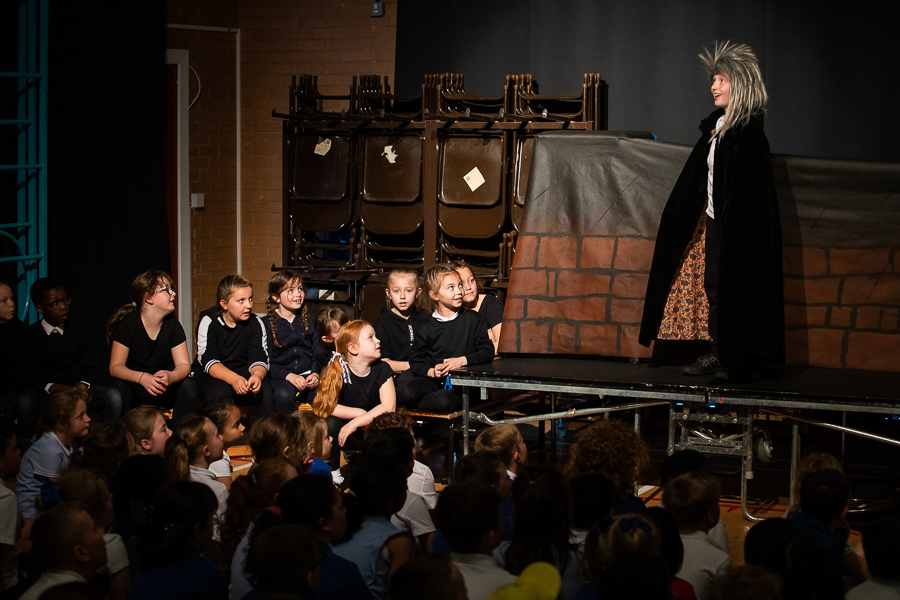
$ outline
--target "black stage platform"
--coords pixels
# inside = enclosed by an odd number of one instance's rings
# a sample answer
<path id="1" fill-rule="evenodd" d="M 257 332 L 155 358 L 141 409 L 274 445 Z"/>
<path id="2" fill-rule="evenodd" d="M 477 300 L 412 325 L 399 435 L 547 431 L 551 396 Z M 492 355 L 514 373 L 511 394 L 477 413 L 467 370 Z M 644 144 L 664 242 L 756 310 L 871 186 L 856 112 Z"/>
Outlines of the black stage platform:
<path id="1" fill-rule="evenodd" d="M 793 477 L 800 453 L 799 423 L 806 423 L 898 446 L 900 441 L 840 425 L 823 422 L 785 409 L 810 409 L 848 413 L 873 413 L 891 415 L 900 413 L 900 373 L 804 367 L 786 367 L 777 378 L 738 384 L 715 378 L 684 376 L 679 367 L 605 358 L 587 359 L 580 357 L 517 357 L 502 357 L 489 364 L 464 368 L 452 373 L 453 384 L 463 386 L 463 452 L 468 452 L 469 420 L 497 423 L 479 413 L 470 389 L 478 389 L 480 399 L 486 399 L 491 389 L 555 393 L 588 394 L 624 398 L 627 402 L 593 409 L 564 411 L 507 420 L 502 422 L 520 422 L 570 418 L 576 416 L 642 408 L 662 404 L 669 405 L 669 429 L 668 452 L 687 447 L 713 453 L 734 455 L 742 458 L 741 498 L 745 517 L 752 519 L 746 508 L 746 480 L 753 478 L 754 415 L 761 412 L 775 414 L 792 421 L 791 473 Z M 726 440 L 688 438 L 689 423 L 739 425 L 743 432 Z M 734 412 L 712 413 L 701 410 L 711 404 L 734 407 Z M 682 423 L 680 440 L 676 439 L 676 425 Z M 639 431 L 640 421 L 636 410 L 635 426 Z"/>

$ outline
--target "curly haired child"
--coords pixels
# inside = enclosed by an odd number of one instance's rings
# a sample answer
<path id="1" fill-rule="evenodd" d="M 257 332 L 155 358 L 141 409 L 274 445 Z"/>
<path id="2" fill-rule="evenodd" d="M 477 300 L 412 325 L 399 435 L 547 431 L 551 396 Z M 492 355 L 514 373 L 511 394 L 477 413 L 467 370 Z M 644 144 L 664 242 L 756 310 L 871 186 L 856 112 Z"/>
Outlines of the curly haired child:
<path id="1" fill-rule="evenodd" d="M 649 454 L 646 445 L 632 428 L 622 421 L 615 419 L 603 419 L 582 431 L 573 449 L 566 470 L 567 475 L 572 478 L 588 474 L 598 474 L 604 476 L 613 484 L 616 494 L 616 503 L 613 509 L 613 514 L 620 514 L 643 511 L 645 507 L 642 501 L 634 495 L 634 486 L 639 475 L 649 464 Z"/>

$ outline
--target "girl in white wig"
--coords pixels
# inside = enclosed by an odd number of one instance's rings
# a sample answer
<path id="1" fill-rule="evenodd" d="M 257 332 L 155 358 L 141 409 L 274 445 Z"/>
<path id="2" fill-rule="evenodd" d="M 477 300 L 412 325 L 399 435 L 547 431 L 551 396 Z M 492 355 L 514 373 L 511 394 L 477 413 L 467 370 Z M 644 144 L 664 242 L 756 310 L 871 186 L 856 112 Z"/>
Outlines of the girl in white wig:
<path id="1" fill-rule="evenodd" d="M 645 301 L 640 340 L 646 346 L 654 339 L 709 341 L 709 352 L 681 370 L 687 375 L 719 375 L 732 380 L 745 379 L 765 365 L 784 364 L 784 323 L 781 228 L 768 142 L 762 127 L 768 98 L 757 59 L 748 45 L 716 42 L 713 52 L 706 49 L 699 57 L 710 79 L 715 111 L 700 123 L 701 135 L 673 189 L 661 219 Z"/>

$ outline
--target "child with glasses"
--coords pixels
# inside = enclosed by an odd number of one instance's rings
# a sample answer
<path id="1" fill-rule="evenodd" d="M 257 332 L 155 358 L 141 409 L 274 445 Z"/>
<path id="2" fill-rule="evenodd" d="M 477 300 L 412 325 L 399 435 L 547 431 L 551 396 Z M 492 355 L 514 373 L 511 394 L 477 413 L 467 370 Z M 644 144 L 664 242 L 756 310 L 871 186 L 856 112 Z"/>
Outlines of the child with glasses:
<path id="1" fill-rule="evenodd" d="M 22 350 L 24 388 L 18 399 L 18 437 L 24 440 L 30 439 L 37 431 L 37 421 L 40 410 L 48 395 L 66 386 L 78 387 L 89 394 L 88 412 L 102 415 L 104 421 L 117 421 L 122 415 L 122 396 L 116 389 L 96 385 L 99 373 L 97 353 L 92 334 L 88 326 L 78 319 L 69 318 L 72 299 L 61 282 L 48 278 L 40 278 L 32 285 L 30 291 L 31 299 L 41 319 L 28 327 L 24 335 Z"/>
<path id="2" fill-rule="evenodd" d="M 146 271 L 133 281 L 130 292 L 131 302 L 120 308 L 107 323 L 107 337 L 111 344 L 109 371 L 114 385 L 122 395 L 123 406 L 126 410 L 139 405 L 163 406 L 174 409 L 173 420 L 194 411 L 198 402 L 194 381 L 187 379 L 191 369 L 184 329 L 174 315 L 176 295 L 171 277 L 163 271 Z"/>

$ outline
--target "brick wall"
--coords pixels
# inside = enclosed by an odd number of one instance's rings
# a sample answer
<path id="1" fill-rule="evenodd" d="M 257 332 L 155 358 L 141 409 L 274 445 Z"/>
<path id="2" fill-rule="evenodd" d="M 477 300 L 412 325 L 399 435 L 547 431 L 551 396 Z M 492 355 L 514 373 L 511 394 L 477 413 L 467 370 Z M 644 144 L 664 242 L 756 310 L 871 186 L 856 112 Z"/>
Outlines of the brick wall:
<path id="1" fill-rule="evenodd" d="M 524 226 L 520 231 L 508 290 L 500 348 L 502 352 L 573 354 L 627 357 L 649 357 L 651 352 L 637 341 L 659 216 L 690 149 L 655 142 L 620 140 L 616 143 L 586 133 L 562 139 L 539 139 L 536 143 L 528 196 Z M 896 233 L 900 227 L 900 214 L 896 209 L 896 190 L 900 188 L 900 165 L 779 156 L 773 157 L 784 238 L 784 275 L 787 364 L 900 372 L 900 243 Z"/>
<path id="2" fill-rule="evenodd" d="M 168 0 L 168 23 L 241 29 L 241 162 L 242 274 L 255 284 L 256 310 L 263 310 L 271 264 L 281 264 L 282 246 L 281 122 L 271 116 L 272 110 L 286 111 L 291 74 L 317 74 L 322 94 L 346 94 L 353 75 L 372 73 L 393 78 L 396 30 L 396 0 L 385 1 L 385 17 L 370 18 L 368 2 L 343 0 Z M 191 211 L 194 319 L 199 311 L 213 304 L 218 280 L 237 269 L 235 37 L 232 33 L 168 29 L 168 49 L 189 49 L 191 66 L 197 71 L 202 85 L 201 95 L 190 111 L 190 192 L 205 194 L 205 209 Z M 197 93 L 197 83 L 192 73 L 190 82 L 191 98 Z M 331 102 L 325 109 L 340 109 L 340 102 Z"/>

